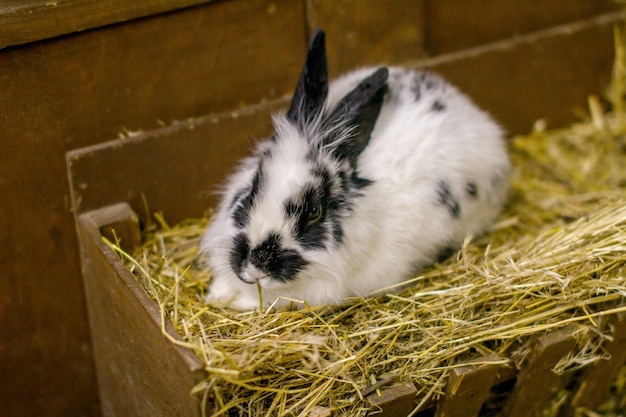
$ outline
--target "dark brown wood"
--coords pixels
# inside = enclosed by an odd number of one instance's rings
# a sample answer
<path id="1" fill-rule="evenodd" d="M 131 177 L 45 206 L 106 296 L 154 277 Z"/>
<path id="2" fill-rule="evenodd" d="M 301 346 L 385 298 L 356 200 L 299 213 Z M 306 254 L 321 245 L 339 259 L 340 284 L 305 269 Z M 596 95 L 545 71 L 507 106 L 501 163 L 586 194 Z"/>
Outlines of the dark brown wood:
<path id="1" fill-rule="evenodd" d="M 128 202 L 138 214 L 144 223 L 149 221 L 144 206 L 144 199 L 151 213 L 159 211 L 164 213 L 167 221 L 173 224 L 186 218 L 201 216 L 208 208 L 215 204 L 218 188 L 242 157 L 247 156 L 253 144 L 254 138 L 271 132 L 271 112 L 288 104 L 286 100 L 277 100 L 237 111 L 180 122 L 174 125 L 129 138 L 72 151 L 67 154 L 67 163 L 69 168 L 74 209 L 78 214 L 122 201 Z"/>
<path id="2" fill-rule="evenodd" d="M 495 116 L 510 133 L 527 133 L 538 119 L 546 120 L 548 127 L 561 126 L 576 121 L 579 112 L 586 112 L 588 95 L 602 93 L 609 82 L 614 52 L 613 39 L 613 26 L 626 18 L 626 13 L 619 11 L 556 27 L 416 63 L 417 67 L 428 67 L 435 70 L 457 85 L 481 106 Z"/>
<path id="3" fill-rule="evenodd" d="M 565 2 L 558 0 L 492 0 L 488 1 L 478 0 L 426 0 L 425 5 L 425 46 L 428 53 L 435 56 L 510 38 L 600 14 L 618 10 L 623 6 L 611 0 L 569 0 Z"/>
<path id="4" fill-rule="evenodd" d="M 129 212 L 127 204 L 121 204 L 109 207 L 107 213 L 110 223 L 104 223 L 99 227 L 99 231 L 102 236 L 111 242 L 117 245 L 127 253 L 133 253 L 141 244 L 141 234 L 138 217 L 133 212 Z"/>
<path id="5" fill-rule="evenodd" d="M 504 417 L 541 417 L 544 409 L 549 403 L 550 399 L 563 387 L 563 378 L 552 371 L 553 367 L 575 346 L 575 340 L 572 335 L 573 329 L 569 327 L 552 332 L 536 339 L 533 344 L 529 356 L 520 368 L 515 386 L 506 403 L 500 415 Z"/>
<path id="6" fill-rule="evenodd" d="M 25 1 L 5 0 L 0 5 L 0 49 L 17 45 L 95 28 L 113 23 L 117 23 L 208 2 L 212 0 L 144 0 L 140 1 L 126 0 L 29 0 Z"/>
<path id="7" fill-rule="evenodd" d="M 444 397 L 437 403 L 436 417 L 477 417 L 482 406 L 489 396 L 491 388 L 505 375 L 514 375 L 514 365 L 495 354 L 491 354 L 471 361 L 466 366 L 454 368 L 451 372 L 447 382 Z"/>
<path id="8" fill-rule="evenodd" d="M 307 19 L 310 31 L 320 27 L 326 29 L 329 70 L 330 78 L 362 66 L 405 62 L 425 56 L 423 34 L 424 36 L 425 24 L 423 17 L 425 0 L 387 0 L 383 4 L 376 0 L 307 0 Z"/>
<path id="9" fill-rule="evenodd" d="M 103 416 L 191 416 L 201 416 L 200 400 L 190 395 L 192 388 L 206 377 L 200 361 L 191 350 L 176 346 L 162 334 L 160 312 L 156 303 L 149 298 L 134 276 L 123 265 L 118 258 L 101 239 L 100 229 L 109 224 L 128 222 L 136 225 L 136 216 L 127 204 L 123 203 L 84 214 L 78 218 L 78 226 L 90 324 L 93 330 L 92 338 Z M 165 328 L 170 337 L 177 341 L 181 339 L 168 321 Z"/>
<path id="10" fill-rule="evenodd" d="M 388 417 L 405 416 L 411 412 L 415 406 L 415 400 L 417 393 L 415 386 L 412 381 L 405 381 L 393 385 L 380 391 L 380 395 L 376 392 L 367 396 L 367 400 L 375 407 L 375 411 L 372 412 L 372 416 Z"/>
<path id="11" fill-rule="evenodd" d="M 606 400 L 610 392 L 610 388 L 622 366 L 626 363 L 626 315 L 622 314 L 614 318 L 612 325 L 612 340 L 604 345 L 604 351 L 608 355 L 607 359 L 601 359 L 590 365 L 585 369 L 579 379 L 579 384 L 574 393 L 570 405 L 564 414 L 568 416 L 580 415 L 575 411 L 578 409 L 594 410 Z"/>

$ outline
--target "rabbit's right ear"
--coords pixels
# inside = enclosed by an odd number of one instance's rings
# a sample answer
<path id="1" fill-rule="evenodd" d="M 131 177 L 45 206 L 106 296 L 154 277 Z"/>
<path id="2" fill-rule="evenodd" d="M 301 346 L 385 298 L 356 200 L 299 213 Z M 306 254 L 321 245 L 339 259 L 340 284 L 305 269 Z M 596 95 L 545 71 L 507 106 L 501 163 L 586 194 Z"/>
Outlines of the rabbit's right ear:
<path id="1" fill-rule="evenodd" d="M 318 116 L 324 107 L 328 92 L 327 63 L 325 45 L 325 34 L 323 30 L 319 29 L 315 31 L 310 41 L 306 61 L 302 70 L 287 116 L 293 122 L 305 125 Z"/>

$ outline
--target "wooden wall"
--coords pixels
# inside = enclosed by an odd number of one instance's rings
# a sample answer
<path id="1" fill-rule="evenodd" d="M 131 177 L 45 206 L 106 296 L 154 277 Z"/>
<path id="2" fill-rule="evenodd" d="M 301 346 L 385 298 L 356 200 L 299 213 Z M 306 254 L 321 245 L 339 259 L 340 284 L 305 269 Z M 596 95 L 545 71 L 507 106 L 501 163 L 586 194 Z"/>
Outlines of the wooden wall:
<path id="1" fill-rule="evenodd" d="M 227 111 L 289 94 L 298 76 L 309 32 L 318 25 L 327 29 L 331 75 L 364 64 L 380 62 L 415 62 L 422 58 L 451 53 L 608 12 L 617 8 L 611 0 L 388 0 L 230 0 L 226 1 L 178 0 L 60 0 L 0 1 L 0 233 L 0 416 L 99 416 L 99 408 L 74 225 L 68 193 L 64 153 L 70 150 L 115 139 L 120 132 L 153 129 L 176 120 Z M 610 44 L 600 47 L 575 87 L 581 92 L 598 93 L 601 86 L 593 76 L 595 70 L 605 79 L 610 67 Z M 481 89 L 505 102 L 497 89 L 482 85 Z M 569 108 L 566 117 L 557 118 L 561 123 L 573 118 Z M 463 69 L 448 69 L 452 77 Z M 574 49 L 573 54 L 586 55 L 584 50 Z M 514 130 L 521 129 L 525 122 L 516 124 Z M 610 33 L 601 39 L 610 42 Z"/>

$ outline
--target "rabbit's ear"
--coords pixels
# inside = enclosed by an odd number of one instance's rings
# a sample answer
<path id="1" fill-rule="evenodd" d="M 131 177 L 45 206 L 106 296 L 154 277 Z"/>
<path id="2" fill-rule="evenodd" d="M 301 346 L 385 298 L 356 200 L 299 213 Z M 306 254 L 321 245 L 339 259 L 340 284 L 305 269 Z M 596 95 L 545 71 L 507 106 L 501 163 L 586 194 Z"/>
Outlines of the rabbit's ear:
<path id="1" fill-rule="evenodd" d="M 325 45 L 325 34 L 323 30 L 319 29 L 315 31 L 310 41 L 306 61 L 302 70 L 287 116 L 292 121 L 301 124 L 306 124 L 316 118 L 323 110 L 327 96 L 328 90 L 327 63 Z"/>
<path id="2" fill-rule="evenodd" d="M 348 134 L 337 137 L 333 135 L 325 139 L 325 144 L 333 147 L 333 152 L 336 157 L 341 160 L 347 159 L 354 168 L 359 155 L 368 144 L 382 105 L 387 86 L 388 71 L 387 67 L 382 67 L 362 81 L 338 103 L 325 122 L 331 127 L 339 125 L 343 127 L 340 131 L 348 130 Z M 337 130 L 331 128 L 331 132 Z"/>

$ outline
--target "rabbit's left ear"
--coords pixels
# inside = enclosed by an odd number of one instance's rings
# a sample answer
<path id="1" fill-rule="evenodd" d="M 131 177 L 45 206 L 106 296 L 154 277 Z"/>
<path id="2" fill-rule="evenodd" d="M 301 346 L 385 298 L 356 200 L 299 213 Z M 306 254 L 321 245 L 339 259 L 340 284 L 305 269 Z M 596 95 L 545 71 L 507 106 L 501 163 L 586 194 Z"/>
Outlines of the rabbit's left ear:
<path id="1" fill-rule="evenodd" d="M 323 110 L 328 92 L 327 63 L 325 45 L 325 34 L 323 30 L 317 29 L 310 40 L 306 61 L 301 73 L 287 116 L 291 121 L 302 124 L 306 124 L 316 118 Z"/>
<path id="2" fill-rule="evenodd" d="M 340 125 L 344 127 L 341 131 L 349 130 L 348 136 L 338 138 L 331 135 L 323 143 L 333 147 L 333 154 L 340 160 L 348 160 L 354 168 L 358 157 L 365 148 L 369 142 L 373 130 L 382 106 L 387 85 L 388 71 L 387 67 L 382 67 L 362 81 L 337 104 L 335 108 L 325 121 L 330 126 Z"/>

